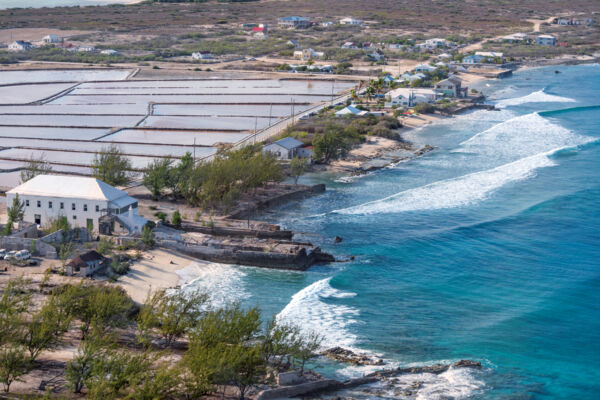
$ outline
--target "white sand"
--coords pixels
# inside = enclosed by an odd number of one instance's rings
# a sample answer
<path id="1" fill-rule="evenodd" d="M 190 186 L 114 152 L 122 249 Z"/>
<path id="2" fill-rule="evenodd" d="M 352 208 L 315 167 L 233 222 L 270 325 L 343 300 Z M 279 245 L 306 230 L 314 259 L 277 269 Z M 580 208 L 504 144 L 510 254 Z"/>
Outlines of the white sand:
<path id="1" fill-rule="evenodd" d="M 156 249 L 144 253 L 143 258 L 134 264 L 127 275 L 120 278 L 118 282 L 136 302 L 143 303 L 147 297 L 148 293 L 156 290 L 175 287 L 180 285 L 180 277 L 176 271 L 184 269 L 192 264 L 210 264 L 210 263 L 174 252 L 161 249 Z"/>

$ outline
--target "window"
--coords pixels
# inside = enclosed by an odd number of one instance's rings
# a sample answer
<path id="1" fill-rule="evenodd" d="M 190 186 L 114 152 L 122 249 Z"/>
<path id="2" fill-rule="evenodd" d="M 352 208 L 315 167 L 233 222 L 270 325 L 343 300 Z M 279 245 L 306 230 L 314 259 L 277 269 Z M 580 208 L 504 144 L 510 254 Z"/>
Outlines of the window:
<path id="1" fill-rule="evenodd" d="M 52 205 L 52 201 L 49 201 L 48 204 L 48 208 L 51 209 L 52 209 L 53 203 Z"/>
<path id="2" fill-rule="evenodd" d="M 41 206 L 41 201 L 38 200 L 37 203 L 37 207 L 40 208 Z"/>
<path id="3" fill-rule="evenodd" d="M 75 216 L 74 214 L 72 217 L 73 220 L 76 220 L 77 218 L 76 214 Z"/>
<path id="4" fill-rule="evenodd" d="M 83 207 L 83 211 L 87 211 L 88 210 L 87 205 L 88 204 L 84 204 Z"/>
<path id="5" fill-rule="evenodd" d="M 29 207 L 30 203 L 29 205 L 29 200 L 26 200 L 25 203 L 26 207 Z"/>
<path id="6" fill-rule="evenodd" d="M 100 211 L 100 209 L 99 205 L 96 205 L 95 207 L 95 211 L 98 212 Z"/>
<path id="7" fill-rule="evenodd" d="M 34 217 L 35 224 L 40 225 L 41 223 L 41 215 L 37 214 L 35 214 Z"/>
<path id="8" fill-rule="evenodd" d="M 72 203 L 72 210 L 75 211 L 76 209 L 76 207 L 75 203 Z"/>
<path id="9" fill-rule="evenodd" d="M 60 209 L 64 209 L 64 202 L 60 202 Z"/>

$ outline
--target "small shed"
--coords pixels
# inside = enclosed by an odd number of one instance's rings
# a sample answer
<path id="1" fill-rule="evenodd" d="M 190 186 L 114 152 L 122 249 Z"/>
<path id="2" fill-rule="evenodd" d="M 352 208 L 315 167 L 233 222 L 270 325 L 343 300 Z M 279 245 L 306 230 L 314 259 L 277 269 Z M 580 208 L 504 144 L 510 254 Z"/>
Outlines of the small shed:
<path id="1" fill-rule="evenodd" d="M 302 142 L 294 138 L 290 137 L 286 137 L 270 144 L 264 146 L 262 151 L 265 153 L 269 152 L 275 155 L 278 159 L 283 160 L 288 160 L 293 158 L 298 155 L 298 150 L 303 146 Z"/>
<path id="2" fill-rule="evenodd" d="M 92 250 L 77 256 L 66 264 L 67 271 L 67 275 L 89 276 L 104 266 L 105 258 L 101 254 L 94 250 Z"/>

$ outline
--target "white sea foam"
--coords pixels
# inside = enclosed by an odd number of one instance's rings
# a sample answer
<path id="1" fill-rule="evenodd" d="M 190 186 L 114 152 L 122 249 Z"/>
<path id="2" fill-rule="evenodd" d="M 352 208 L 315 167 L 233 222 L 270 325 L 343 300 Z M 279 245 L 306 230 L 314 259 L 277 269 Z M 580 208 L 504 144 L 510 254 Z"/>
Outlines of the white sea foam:
<path id="1" fill-rule="evenodd" d="M 542 89 L 525 96 L 500 100 L 496 104 L 497 107 L 501 108 L 509 106 L 515 106 L 524 104 L 529 103 L 558 103 L 573 102 L 577 101 L 571 98 L 570 98 L 549 94 L 545 92 L 545 89 Z"/>
<path id="2" fill-rule="evenodd" d="M 585 143 L 589 138 L 575 134 L 570 130 L 551 122 L 537 113 L 532 113 L 511 118 L 473 136 L 469 139 L 461 143 L 455 152 L 466 152 L 482 156 L 487 160 L 494 159 L 500 159 L 504 161 L 513 161 L 519 158 L 525 157 L 565 146 L 571 146 Z"/>
<path id="3" fill-rule="evenodd" d="M 327 299 L 352 297 L 357 294 L 337 290 L 330 285 L 330 277 L 311 284 L 294 295 L 289 303 L 277 316 L 277 320 L 297 325 L 304 334 L 317 333 L 323 336 L 324 341 L 322 345 L 325 348 L 340 346 L 351 349 L 358 338 L 348 331 L 348 326 L 357 322 L 354 318 L 360 313 L 356 309 L 344 305 L 327 303 Z"/>
<path id="4" fill-rule="evenodd" d="M 222 307 L 237 301 L 240 301 L 250 296 L 244 285 L 243 278 L 247 275 L 238 268 L 230 265 L 215 263 L 202 264 L 194 262 L 182 269 L 176 271 L 180 278 L 180 282 L 183 291 L 199 291 L 208 295 L 210 300 L 210 304 L 215 307 Z"/>
<path id="5" fill-rule="evenodd" d="M 452 399 L 456 400 L 468 398 L 484 390 L 485 384 L 477 375 L 481 372 L 468 368 L 451 368 L 439 375 L 429 373 L 409 374 L 404 374 L 370 385 L 365 389 L 364 387 L 348 391 L 348 394 L 352 397 L 363 399 L 366 394 L 368 399 L 379 398 L 387 398 L 425 400 Z"/>
<path id="6" fill-rule="evenodd" d="M 462 143 L 452 153 L 468 153 L 469 157 L 461 159 L 431 159 L 429 163 L 469 163 L 469 165 L 491 166 L 495 167 L 432 183 L 419 187 L 403 191 L 381 199 L 345 209 L 332 211 L 339 214 L 371 214 L 440 209 L 467 206 L 481 201 L 489 197 L 494 191 L 507 184 L 533 177 L 538 169 L 556 165 L 550 156 L 560 150 L 574 147 L 593 141 L 593 138 L 575 134 L 568 129 L 553 123 L 536 113 L 531 113 L 509 119 L 475 135 Z"/>
<path id="7" fill-rule="evenodd" d="M 536 169 L 555 165 L 548 157 L 549 153 L 542 153 L 488 170 L 477 172 L 454 178 L 436 182 L 420 187 L 404 191 L 385 198 L 349 208 L 333 211 L 340 214 L 372 214 L 402 212 L 407 211 L 440 209 L 466 206 L 480 201 L 486 198 L 497 189 L 509 183 L 525 179 L 533 176 Z"/>

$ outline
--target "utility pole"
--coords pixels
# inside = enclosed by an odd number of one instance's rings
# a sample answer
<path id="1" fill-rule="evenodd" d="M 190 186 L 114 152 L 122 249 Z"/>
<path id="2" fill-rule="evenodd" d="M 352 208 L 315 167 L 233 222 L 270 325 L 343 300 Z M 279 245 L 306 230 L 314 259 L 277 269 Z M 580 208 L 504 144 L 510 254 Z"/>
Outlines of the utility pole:
<path id="1" fill-rule="evenodd" d="M 270 104 L 269 119 L 269 127 L 271 126 L 272 110 L 272 103 Z"/>
<path id="2" fill-rule="evenodd" d="M 295 114 L 295 106 L 293 97 L 292 99 L 292 125 L 294 124 Z"/>
<path id="3" fill-rule="evenodd" d="M 334 94 L 335 78 L 332 82 L 331 95 L 331 106 L 333 106 L 334 100 Z"/>
<path id="4" fill-rule="evenodd" d="M 253 134 L 254 140 L 254 144 L 256 144 L 256 140 L 257 128 L 257 121 L 258 117 L 256 115 L 255 120 L 254 135 Z"/>

